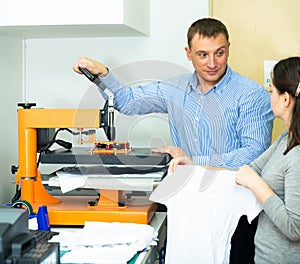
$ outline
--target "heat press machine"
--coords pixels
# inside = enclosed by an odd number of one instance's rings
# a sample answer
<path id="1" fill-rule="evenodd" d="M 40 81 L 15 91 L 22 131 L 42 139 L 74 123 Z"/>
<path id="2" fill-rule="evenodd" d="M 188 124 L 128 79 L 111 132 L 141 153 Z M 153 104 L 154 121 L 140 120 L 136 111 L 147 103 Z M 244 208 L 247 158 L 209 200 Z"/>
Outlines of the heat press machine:
<path id="1" fill-rule="evenodd" d="M 146 224 L 150 221 L 156 210 L 156 204 L 151 202 L 145 197 L 135 198 L 142 200 L 126 201 L 123 190 L 99 189 L 99 195 L 93 199 L 89 196 L 52 196 L 45 188 L 42 182 L 42 176 L 38 167 L 38 163 L 67 165 L 81 164 L 102 166 L 117 165 L 134 168 L 136 166 L 144 166 L 148 168 L 165 167 L 171 159 L 167 154 L 152 153 L 150 149 L 144 148 L 132 148 L 128 142 L 119 142 L 115 140 L 114 113 L 113 101 L 110 97 L 106 102 L 103 110 L 95 109 L 48 109 L 34 108 L 35 103 L 20 103 L 18 110 L 18 166 L 13 166 L 12 170 L 16 175 L 16 194 L 13 200 L 24 200 L 31 204 L 35 212 L 40 206 L 47 205 L 50 225 L 84 225 L 85 221 L 127 222 L 142 223 Z M 57 131 L 61 129 L 77 129 L 81 133 L 86 129 L 103 128 L 108 141 L 95 143 L 93 148 L 87 147 L 74 147 L 66 142 L 52 138 L 48 135 L 57 135 Z M 55 142 L 64 147 L 49 151 L 49 146 Z"/>

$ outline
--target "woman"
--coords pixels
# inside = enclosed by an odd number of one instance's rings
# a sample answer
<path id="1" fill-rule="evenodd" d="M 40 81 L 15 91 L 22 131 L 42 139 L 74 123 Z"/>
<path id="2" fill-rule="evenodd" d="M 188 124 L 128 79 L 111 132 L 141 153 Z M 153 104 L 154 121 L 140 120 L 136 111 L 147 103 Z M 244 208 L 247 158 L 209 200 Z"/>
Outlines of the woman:
<path id="1" fill-rule="evenodd" d="M 237 184 L 241 185 L 251 190 L 264 207 L 259 217 L 258 225 L 255 237 L 255 263 L 259 264 L 264 263 L 300 263 L 300 57 L 291 57 L 280 61 L 275 66 L 271 78 L 270 88 L 271 90 L 271 104 L 275 116 L 283 120 L 286 126 L 286 130 L 277 139 L 268 150 L 248 166 L 246 165 L 240 168 L 237 174 L 236 179 Z M 186 156 L 172 161 L 170 165 L 170 171 L 174 170 L 177 165 L 182 164 L 192 164 L 191 160 Z"/>

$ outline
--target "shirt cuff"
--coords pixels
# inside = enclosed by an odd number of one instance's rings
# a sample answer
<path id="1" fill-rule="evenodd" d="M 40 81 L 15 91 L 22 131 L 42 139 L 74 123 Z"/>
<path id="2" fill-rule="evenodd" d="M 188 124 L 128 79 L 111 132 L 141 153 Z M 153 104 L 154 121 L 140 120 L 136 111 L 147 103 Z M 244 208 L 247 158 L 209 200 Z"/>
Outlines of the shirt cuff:
<path id="1" fill-rule="evenodd" d="M 122 87 L 122 86 L 119 80 L 115 78 L 115 77 L 110 71 L 107 73 L 109 74 L 104 77 L 99 77 L 102 83 L 113 93 L 114 93 L 119 89 Z"/>

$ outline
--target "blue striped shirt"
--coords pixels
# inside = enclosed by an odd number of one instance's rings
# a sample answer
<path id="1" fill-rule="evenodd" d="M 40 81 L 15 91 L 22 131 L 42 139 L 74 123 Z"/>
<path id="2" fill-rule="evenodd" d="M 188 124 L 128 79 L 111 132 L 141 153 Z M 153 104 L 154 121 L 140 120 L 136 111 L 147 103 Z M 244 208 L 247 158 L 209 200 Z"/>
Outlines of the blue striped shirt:
<path id="1" fill-rule="evenodd" d="M 101 80 L 115 96 L 115 108 L 122 113 L 129 115 L 142 115 L 155 112 L 168 113 L 170 130 L 174 146 L 178 146 L 191 157 L 196 164 L 220 167 L 238 167 L 244 164 L 248 164 L 265 151 L 270 144 L 274 116 L 271 109 L 269 93 L 261 86 L 247 78 L 233 71 L 228 65 L 226 73 L 220 82 L 205 93 L 202 93 L 198 86 L 197 73 L 180 75 L 168 80 L 153 82 L 135 87 L 125 86 L 118 81 L 111 72 Z"/>

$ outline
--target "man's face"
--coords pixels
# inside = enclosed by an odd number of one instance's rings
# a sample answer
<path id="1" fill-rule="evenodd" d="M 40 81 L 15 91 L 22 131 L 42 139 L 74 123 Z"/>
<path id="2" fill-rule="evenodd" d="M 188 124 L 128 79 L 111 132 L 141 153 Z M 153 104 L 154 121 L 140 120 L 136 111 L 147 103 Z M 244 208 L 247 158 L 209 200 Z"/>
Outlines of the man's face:
<path id="1" fill-rule="evenodd" d="M 218 83 L 225 73 L 227 61 L 229 56 L 229 49 L 230 43 L 228 42 L 223 34 L 219 34 L 215 37 L 204 37 L 196 33 L 191 42 L 191 48 L 186 47 L 186 51 L 188 60 L 192 61 L 194 67 L 197 73 L 200 85 L 204 86 L 208 89 Z"/>

